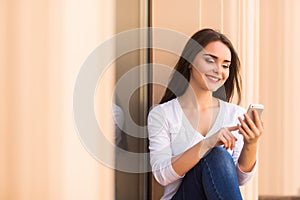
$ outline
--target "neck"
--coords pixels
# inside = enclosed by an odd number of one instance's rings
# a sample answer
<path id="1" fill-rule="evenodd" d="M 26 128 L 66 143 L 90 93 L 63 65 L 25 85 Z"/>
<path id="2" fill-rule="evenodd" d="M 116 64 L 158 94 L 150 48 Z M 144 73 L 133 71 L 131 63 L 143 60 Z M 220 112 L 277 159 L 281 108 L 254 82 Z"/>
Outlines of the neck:
<path id="1" fill-rule="evenodd" d="M 211 91 L 207 91 L 194 89 L 190 86 L 191 87 L 188 87 L 184 94 L 180 97 L 182 104 L 183 102 L 186 106 L 190 106 L 195 108 L 204 109 L 213 107 L 214 102 L 214 98 Z"/>

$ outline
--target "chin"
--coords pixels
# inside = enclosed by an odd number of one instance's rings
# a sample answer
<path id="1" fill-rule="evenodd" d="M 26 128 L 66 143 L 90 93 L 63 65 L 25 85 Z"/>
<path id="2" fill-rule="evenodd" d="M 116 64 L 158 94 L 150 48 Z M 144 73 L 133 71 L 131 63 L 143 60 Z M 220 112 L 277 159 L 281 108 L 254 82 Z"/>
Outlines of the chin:
<path id="1" fill-rule="evenodd" d="M 208 89 L 212 92 L 215 92 L 223 86 L 221 85 L 219 86 L 215 87 L 217 86 L 213 87 L 212 87 Z"/>

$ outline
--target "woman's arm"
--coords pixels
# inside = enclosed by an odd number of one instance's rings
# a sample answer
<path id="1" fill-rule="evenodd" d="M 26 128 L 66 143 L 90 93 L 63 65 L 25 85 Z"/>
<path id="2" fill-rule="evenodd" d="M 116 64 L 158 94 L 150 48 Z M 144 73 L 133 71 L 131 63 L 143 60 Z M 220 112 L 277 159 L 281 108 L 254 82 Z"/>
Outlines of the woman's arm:
<path id="1" fill-rule="evenodd" d="M 235 146 L 236 139 L 231 132 L 238 129 L 238 126 L 220 129 L 218 132 L 205 139 L 179 155 L 175 156 L 172 156 L 172 152 L 171 145 L 168 123 L 166 121 L 167 117 L 165 113 L 161 107 L 155 107 L 150 111 L 148 118 L 148 126 L 150 158 L 150 163 L 152 167 L 152 171 L 157 181 L 162 185 L 167 185 L 179 179 L 180 178 L 199 162 L 199 161 L 207 152 L 207 151 L 215 146 L 224 144 L 225 149 L 233 149 Z"/>
<path id="2" fill-rule="evenodd" d="M 218 132 L 203 140 L 198 143 L 186 151 L 181 154 L 177 156 L 172 158 L 172 166 L 174 170 L 179 176 L 183 176 L 186 173 L 199 162 L 202 157 L 212 148 L 216 146 L 224 144 L 225 149 L 233 149 L 235 145 L 236 139 L 231 132 L 237 130 L 239 126 L 233 126 L 235 127 L 223 128 L 218 131 Z"/>
<path id="3" fill-rule="evenodd" d="M 205 142 L 205 140 L 203 140 L 201 141 L 186 151 L 181 154 L 177 156 L 172 158 L 172 166 L 175 172 L 180 176 L 182 176 L 186 173 L 200 161 L 200 160 L 210 148 L 206 145 L 204 144 Z"/>
<path id="4" fill-rule="evenodd" d="M 242 125 L 238 125 L 239 130 L 240 134 L 242 134 L 244 138 L 244 145 L 242 150 L 238 161 L 239 167 L 242 171 L 247 172 L 253 171 L 252 170 L 255 165 L 257 157 L 257 152 L 259 139 L 261 136 L 264 130 L 262 121 L 258 115 L 257 111 L 253 110 L 254 119 L 254 123 L 247 114 L 244 114 L 245 120 L 243 120 L 239 116 L 239 120 L 241 124 Z"/>

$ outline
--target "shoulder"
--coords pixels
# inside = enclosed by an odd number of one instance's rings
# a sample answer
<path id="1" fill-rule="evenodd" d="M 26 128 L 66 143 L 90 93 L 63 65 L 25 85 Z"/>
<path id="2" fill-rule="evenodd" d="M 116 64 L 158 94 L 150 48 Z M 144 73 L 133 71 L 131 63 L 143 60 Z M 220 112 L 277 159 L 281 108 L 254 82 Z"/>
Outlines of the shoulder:
<path id="1" fill-rule="evenodd" d="M 167 115 L 171 113 L 174 113 L 174 111 L 178 110 L 177 99 L 173 99 L 169 101 L 164 103 L 160 104 L 154 106 L 150 109 L 149 116 L 156 114 L 160 114 Z"/>
<path id="2" fill-rule="evenodd" d="M 247 111 L 242 107 L 233 103 L 231 103 L 220 100 L 220 101 L 223 105 L 223 106 L 227 113 L 229 113 L 238 115 L 242 115 Z"/>
<path id="3" fill-rule="evenodd" d="M 150 125 L 153 123 L 159 123 L 172 124 L 176 123 L 175 124 L 180 122 L 182 118 L 182 114 L 180 106 L 176 98 L 162 104 L 157 105 L 152 108 L 151 109 L 148 115 L 148 125 Z"/>

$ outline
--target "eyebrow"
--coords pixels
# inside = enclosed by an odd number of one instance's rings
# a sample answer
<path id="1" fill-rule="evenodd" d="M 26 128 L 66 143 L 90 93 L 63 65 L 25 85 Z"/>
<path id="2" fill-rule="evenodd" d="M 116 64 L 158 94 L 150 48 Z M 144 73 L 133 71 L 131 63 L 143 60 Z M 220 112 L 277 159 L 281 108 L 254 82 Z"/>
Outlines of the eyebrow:
<path id="1" fill-rule="evenodd" d="M 202 54 L 208 56 L 209 56 L 215 59 L 218 59 L 218 57 L 214 55 L 210 54 Z M 224 60 L 224 62 L 226 62 L 230 63 L 232 61 L 228 60 Z"/>

